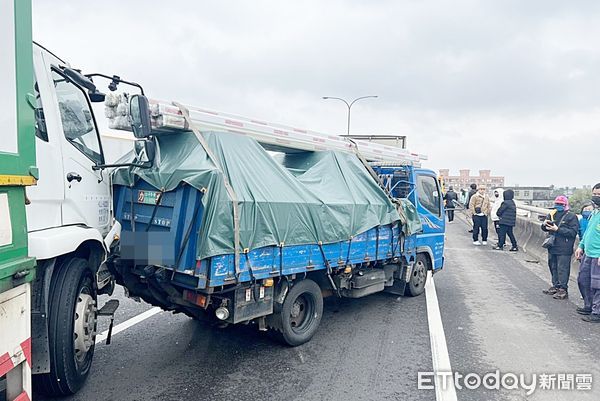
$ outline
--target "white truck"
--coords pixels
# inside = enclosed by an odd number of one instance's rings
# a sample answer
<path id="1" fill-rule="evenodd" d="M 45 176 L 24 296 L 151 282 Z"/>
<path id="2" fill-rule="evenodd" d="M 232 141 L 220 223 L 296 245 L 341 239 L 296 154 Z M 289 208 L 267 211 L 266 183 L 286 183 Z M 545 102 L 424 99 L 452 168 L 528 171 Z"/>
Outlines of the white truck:
<path id="1" fill-rule="evenodd" d="M 106 167 L 102 144 L 91 103 L 104 101 L 104 95 L 97 90 L 93 82 L 63 60 L 41 46 L 31 42 L 31 6 L 28 0 L 0 0 L 0 14 L 28 31 L 28 44 L 19 43 L 25 50 L 33 53 L 33 68 L 34 84 L 28 83 L 22 94 L 23 106 L 18 111 L 35 117 L 35 130 L 29 125 L 23 132 L 31 138 L 35 135 L 35 164 L 39 169 L 39 177 L 25 177 L 37 185 L 27 187 L 25 200 L 20 203 L 26 203 L 28 259 L 32 269 L 34 257 L 37 261 L 34 281 L 26 284 L 28 293 L 31 285 L 31 310 L 31 349 L 21 353 L 30 357 L 27 364 L 34 376 L 34 387 L 50 395 L 65 395 L 75 393 L 84 383 L 89 373 L 94 352 L 97 318 L 101 315 L 112 316 L 118 305 L 117 300 L 110 300 L 101 309 L 97 303 L 98 294 L 112 294 L 115 282 L 105 264 L 112 242 L 119 237 L 120 225 L 112 218 L 112 202 L 110 178 Z M 31 57 L 28 68 L 9 58 L 0 61 L 5 69 L 15 71 L 18 82 L 20 74 L 31 77 Z M 2 320 L 2 333 L 8 333 L 3 324 L 14 327 L 21 321 L 29 322 L 29 314 L 13 313 Z M 1 35 L 2 46 L 10 49 L 15 38 L 8 35 Z M 34 275 L 23 270 L 9 278 L 13 281 Z M 117 77 L 103 76 L 109 79 L 112 91 L 122 81 Z M 31 378 L 27 371 L 22 382 L 28 383 Z M 29 333 L 29 327 L 23 327 L 23 333 Z M 21 229 L 23 233 L 25 223 L 22 217 Z M 14 357 L 11 363 L 19 362 Z"/>
<path id="2" fill-rule="evenodd" d="M 30 101 L 35 110 L 36 122 L 36 163 L 41 173 L 37 185 L 28 189 L 29 204 L 27 208 L 29 255 L 37 259 L 36 277 L 32 286 L 32 373 L 40 375 L 34 379 L 34 385 L 44 392 L 57 395 L 72 394 L 82 386 L 89 372 L 93 356 L 98 311 L 97 294 L 111 294 L 115 284 L 105 265 L 111 243 L 119 234 L 119 225 L 113 223 L 111 202 L 111 186 L 108 172 L 98 166 L 104 164 L 102 145 L 90 101 L 103 101 L 103 95 L 97 91 L 89 80 L 42 46 L 33 44 L 33 56 L 35 83 Z M 111 315 L 118 304 L 109 301 L 102 313 Z"/>

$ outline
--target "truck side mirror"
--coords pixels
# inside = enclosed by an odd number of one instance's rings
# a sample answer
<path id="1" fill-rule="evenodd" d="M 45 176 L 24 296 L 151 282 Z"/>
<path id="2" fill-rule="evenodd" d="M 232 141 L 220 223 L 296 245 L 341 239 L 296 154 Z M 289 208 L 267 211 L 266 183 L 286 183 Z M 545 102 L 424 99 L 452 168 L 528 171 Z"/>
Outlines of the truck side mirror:
<path id="1" fill-rule="evenodd" d="M 148 99 L 142 95 L 138 94 L 131 96 L 129 103 L 129 111 L 131 124 L 133 133 L 136 138 L 145 138 L 151 135 L 151 125 Z"/>
<path id="2" fill-rule="evenodd" d="M 134 147 L 134 151 L 138 162 L 146 167 L 151 167 L 155 158 L 156 150 L 155 142 L 153 140 L 141 139 L 135 141 Z"/>
<path id="3" fill-rule="evenodd" d="M 77 85 L 83 88 L 88 89 L 89 98 L 91 102 L 103 102 L 105 99 L 105 94 L 99 91 L 91 79 L 83 75 L 78 71 L 68 67 L 63 68 L 63 73 L 73 82 Z"/>

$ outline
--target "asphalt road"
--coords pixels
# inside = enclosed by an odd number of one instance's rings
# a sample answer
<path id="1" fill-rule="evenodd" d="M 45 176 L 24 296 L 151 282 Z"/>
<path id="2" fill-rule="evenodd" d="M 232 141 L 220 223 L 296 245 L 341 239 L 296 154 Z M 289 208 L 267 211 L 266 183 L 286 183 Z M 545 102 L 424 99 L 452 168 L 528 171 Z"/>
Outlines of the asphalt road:
<path id="1" fill-rule="evenodd" d="M 417 389 L 418 373 L 433 371 L 433 363 L 425 297 L 402 298 L 386 294 L 376 294 L 362 299 L 327 302 L 320 329 L 311 342 L 296 348 L 282 346 L 251 325 L 225 328 L 208 327 L 185 316 L 161 312 L 114 336 L 112 345 L 97 344 L 92 374 L 82 391 L 68 400 L 423 400 L 436 400 L 436 391 Z M 600 328 L 582 321 L 573 309 L 580 301 L 576 287 L 571 287 L 571 300 L 556 301 L 540 292 L 548 286 L 546 265 L 527 262 L 529 255 L 494 251 L 489 247 L 473 247 L 463 222 L 456 221 L 448 226 L 445 270 L 435 275 L 435 282 L 452 370 L 462 374 L 474 373 L 481 377 L 490 372 L 524 374 L 528 384 L 532 374 L 593 374 L 592 390 L 544 390 L 539 387 L 529 396 L 522 390 L 456 389 L 458 400 L 600 400 Z M 116 295 L 122 302 L 116 318 L 119 324 L 151 307 L 126 299 L 120 289 Z"/>

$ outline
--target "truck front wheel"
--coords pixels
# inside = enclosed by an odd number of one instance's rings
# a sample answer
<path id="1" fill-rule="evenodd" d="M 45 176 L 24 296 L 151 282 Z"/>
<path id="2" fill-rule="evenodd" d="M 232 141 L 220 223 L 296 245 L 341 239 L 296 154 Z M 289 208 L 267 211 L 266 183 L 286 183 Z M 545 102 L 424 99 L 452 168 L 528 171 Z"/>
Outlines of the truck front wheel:
<path id="1" fill-rule="evenodd" d="M 427 279 L 427 272 L 429 268 L 428 258 L 422 254 L 418 254 L 411 273 L 410 279 L 406 286 L 405 295 L 412 296 L 412 297 L 417 296 L 423 293 L 425 288 L 425 284 Z"/>
<path id="2" fill-rule="evenodd" d="M 79 258 L 71 258 L 64 261 L 55 272 L 50 286 L 48 326 L 49 332 L 50 372 L 36 377 L 37 387 L 43 392 L 50 395 L 67 395 L 76 393 L 83 385 L 89 373 L 94 352 L 96 328 L 96 292 L 93 285 L 93 275 L 87 264 L 86 260 Z"/>
<path id="3" fill-rule="evenodd" d="M 307 342 L 312 338 L 318 328 L 323 312 L 323 299 L 320 287 L 313 281 L 309 279 L 305 279 L 295 283 L 288 293 L 280 309 L 275 314 L 274 319 L 276 322 L 277 337 L 283 342 L 291 346 L 297 346 Z"/>

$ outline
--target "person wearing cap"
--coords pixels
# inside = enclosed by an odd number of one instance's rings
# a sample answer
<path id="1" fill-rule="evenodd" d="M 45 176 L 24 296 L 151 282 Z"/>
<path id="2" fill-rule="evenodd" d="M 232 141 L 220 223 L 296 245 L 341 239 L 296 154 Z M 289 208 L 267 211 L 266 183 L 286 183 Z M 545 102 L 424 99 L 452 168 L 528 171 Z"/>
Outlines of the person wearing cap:
<path id="1" fill-rule="evenodd" d="M 578 277 L 578 284 L 584 300 L 584 306 L 576 309 L 577 313 L 583 314 L 582 320 L 592 323 L 600 323 L 600 182 L 592 188 L 592 201 L 594 208 L 586 229 L 575 253 L 576 259 L 581 260 L 580 271 Z"/>
<path id="2" fill-rule="evenodd" d="M 548 265 L 550 270 L 552 281 L 552 286 L 548 289 L 543 291 L 545 294 L 552 295 L 554 299 L 564 300 L 568 298 L 568 283 L 570 275 L 571 260 L 574 250 L 574 243 L 579 231 L 579 223 L 577 215 L 569 211 L 568 197 L 561 195 L 554 200 L 554 208 L 541 225 L 541 230 L 554 237 L 554 242 L 552 246 L 548 248 Z"/>

